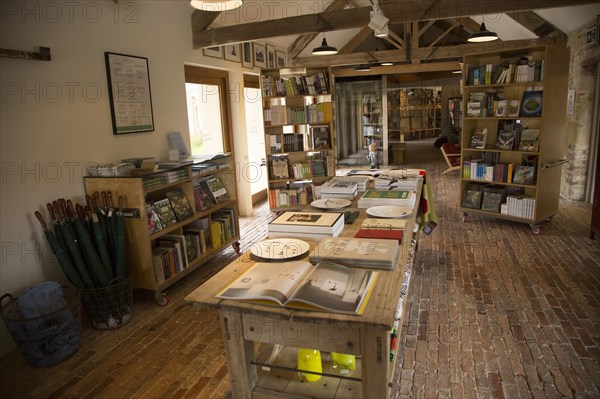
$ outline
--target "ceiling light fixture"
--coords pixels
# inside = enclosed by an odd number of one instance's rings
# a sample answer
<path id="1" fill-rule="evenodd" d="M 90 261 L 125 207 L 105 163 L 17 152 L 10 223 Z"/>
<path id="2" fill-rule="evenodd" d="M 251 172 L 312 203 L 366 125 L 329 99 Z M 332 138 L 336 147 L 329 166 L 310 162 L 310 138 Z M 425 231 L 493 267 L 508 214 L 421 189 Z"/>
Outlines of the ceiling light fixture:
<path id="1" fill-rule="evenodd" d="M 485 25 L 486 24 L 482 22 L 480 27 L 480 31 L 472 33 L 467 40 L 468 42 L 477 43 L 487 42 L 497 40 L 499 36 L 495 32 L 491 32 L 486 29 Z"/>
<path id="2" fill-rule="evenodd" d="M 328 44 L 325 37 L 323 37 L 323 40 L 321 46 L 317 47 L 312 50 L 312 55 L 333 55 L 338 53 L 338 52 L 337 48 L 328 45 Z"/>
<path id="3" fill-rule="evenodd" d="M 216 12 L 229 11 L 238 8 L 243 5 L 243 0 L 215 0 L 211 1 L 207 0 L 191 0 L 190 4 L 192 7 L 202 11 Z"/>
<path id="4" fill-rule="evenodd" d="M 463 72 L 460 70 L 455 70 L 451 72 L 454 74 L 460 74 Z"/>
<path id="5" fill-rule="evenodd" d="M 381 62 L 380 65 L 383 66 L 390 66 L 394 65 L 394 63 L 390 61 L 383 61 L 385 62 Z"/>
<path id="6" fill-rule="evenodd" d="M 367 72 L 371 70 L 370 66 L 368 65 L 360 65 L 355 68 L 355 71 L 362 72 Z"/>
<path id="7" fill-rule="evenodd" d="M 374 32 L 375 37 L 387 37 L 389 34 L 389 30 L 388 25 L 389 19 L 385 17 L 379 8 L 377 0 L 373 5 L 373 9 L 370 13 L 370 21 L 368 25 Z"/>

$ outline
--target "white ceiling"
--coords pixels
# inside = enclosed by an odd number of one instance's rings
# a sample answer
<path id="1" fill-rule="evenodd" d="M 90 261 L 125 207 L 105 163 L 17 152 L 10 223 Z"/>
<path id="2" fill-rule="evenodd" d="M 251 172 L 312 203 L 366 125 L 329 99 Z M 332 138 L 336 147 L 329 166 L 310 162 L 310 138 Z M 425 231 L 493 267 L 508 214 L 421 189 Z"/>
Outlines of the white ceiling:
<path id="1" fill-rule="evenodd" d="M 261 21 L 322 12 L 333 0 L 311 1 L 306 0 L 294 1 L 246 0 L 235 18 L 230 16 L 225 18 L 219 18 L 211 25 L 216 27 L 242 23 L 256 22 Z M 534 12 L 560 30 L 567 34 L 573 30 L 578 28 L 600 15 L 600 2 L 598 3 L 579 6 L 555 8 L 536 10 Z M 488 30 L 496 32 L 501 40 L 535 39 L 537 36 L 505 14 L 474 16 L 473 19 L 479 23 L 484 21 Z M 328 44 L 340 48 L 360 30 L 358 29 L 343 30 L 325 33 Z M 265 41 L 274 44 L 277 48 L 286 49 L 295 40 L 296 36 L 289 36 L 284 35 L 267 39 Z M 319 46 L 324 36 L 320 34 L 299 56 L 309 56 L 312 48 Z M 372 5 L 370 0 L 354 0 L 358 7 L 364 7 Z"/>

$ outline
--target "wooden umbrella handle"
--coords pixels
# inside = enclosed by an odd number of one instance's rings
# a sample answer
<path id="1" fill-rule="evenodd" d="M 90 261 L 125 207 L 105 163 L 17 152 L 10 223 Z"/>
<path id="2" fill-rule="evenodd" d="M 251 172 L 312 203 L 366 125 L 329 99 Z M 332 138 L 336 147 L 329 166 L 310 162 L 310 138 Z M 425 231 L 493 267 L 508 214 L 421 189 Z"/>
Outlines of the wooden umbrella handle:
<path id="1" fill-rule="evenodd" d="M 47 203 L 47 208 L 49 212 L 51 219 L 54 222 L 56 222 L 56 216 L 54 210 L 54 209 L 51 203 Z"/>
<path id="2" fill-rule="evenodd" d="M 66 219 L 68 215 L 66 207 L 66 201 L 63 199 L 59 199 L 58 202 L 59 209 L 63 220 L 65 220 Z"/>
<path id="3" fill-rule="evenodd" d="M 107 191 L 106 194 L 107 200 L 107 204 L 110 209 L 113 209 L 114 207 L 113 199 L 111 191 Z"/>
<path id="4" fill-rule="evenodd" d="M 81 220 L 87 221 L 86 215 L 84 209 L 80 204 L 76 204 L 76 210 L 77 214 Z"/>
<path id="5" fill-rule="evenodd" d="M 53 200 L 52 205 L 53 212 L 57 219 L 57 221 L 62 222 L 64 219 L 64 215 L 63 217 L 60 213 L 60 208 L 58 202 L 59 201 L 54 201 Z"/>
<path id="6" fill-rule="evenodd" d="M 73 202 L 69 199 L 66 201 L 67 211 L 70 218 L 73 218 L 77 215 L 75 210 L 74 207 Z"/>
<path id="7" fill-rule="evenodd" d="M 124 198 L 121 194 L 118 199 L 118 204 L 119 212 L 123 213 L 122 212 L 124 207 Z"/>
<path id="8" fill-rule="evenodd" d="M 48 227 L 42 215 L 39 211 L 35 211 L 35 213 L 34 213 L 36 217 L 45 231 L 46 229 L 47 231 Z"/>
<path id="9" fill-rule="evenodd" d="M 94 203 L 93 199 L 90 195 L 86 195 L 85 197 L 87 206 L 92 210 L 94 209 Z"/>
<path id="10" fill-rule="evenodd" d="M 102 201 L 102 207 L 106 210 L 108 206 L 107 199 L 107 195 L 105 191 L 102 191 L 101 195 Z"/>

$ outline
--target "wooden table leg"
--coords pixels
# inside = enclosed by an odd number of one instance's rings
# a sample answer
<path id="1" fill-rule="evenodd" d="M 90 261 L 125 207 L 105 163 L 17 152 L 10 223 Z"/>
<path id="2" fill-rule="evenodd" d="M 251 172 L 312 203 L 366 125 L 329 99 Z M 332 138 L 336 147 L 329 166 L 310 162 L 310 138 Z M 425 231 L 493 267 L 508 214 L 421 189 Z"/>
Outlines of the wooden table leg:
<path id="1" fill-rule="evenodd" d="M 362 392 L 364 398 L 389 398 L 390 392 L 389 382 L 390 375 L 389 371 L 390 367 L 389 353 L 390 349 L 390 332 L 383 329 L 361 328 L 361 366 Z"/>
<path id="2" fill-rule="evenodd" d="M 221 311 L 220 316 L 223 337 L 229 373 L 229 380 L 233 398 L 246 398 L 250 399 L 257 380 L 257 367 L 249 362 L 255 361 L 254 343 L 244 339 L 242 318 L 240 313 L 236 313 Z"/>

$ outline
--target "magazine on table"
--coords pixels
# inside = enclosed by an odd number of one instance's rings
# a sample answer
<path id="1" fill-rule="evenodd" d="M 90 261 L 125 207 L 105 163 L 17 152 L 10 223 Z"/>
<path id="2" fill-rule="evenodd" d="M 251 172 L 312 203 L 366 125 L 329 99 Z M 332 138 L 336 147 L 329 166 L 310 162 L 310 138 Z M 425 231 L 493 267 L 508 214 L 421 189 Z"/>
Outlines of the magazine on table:
<path id="1" fill-rule="evenodd" d="M 378 276 L 378 272 L 364 269 L 355 269 L 331 262 L 321 262 L 314 266 L 306 261 L 257 263 L 216 296 L 220 298 L 245 301 L 276 306 L 337 313 L 358 314 L 363 313 Z"/>

